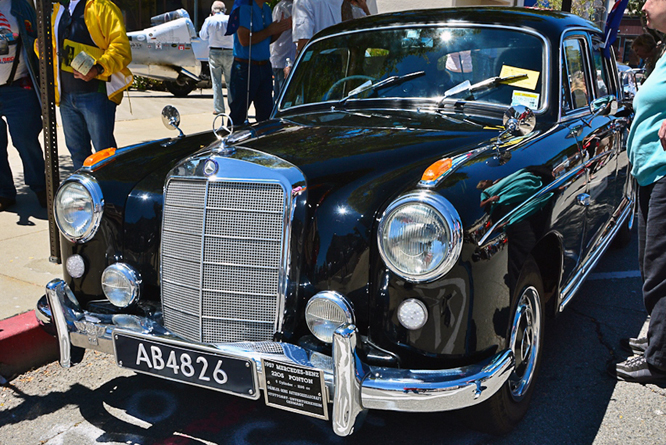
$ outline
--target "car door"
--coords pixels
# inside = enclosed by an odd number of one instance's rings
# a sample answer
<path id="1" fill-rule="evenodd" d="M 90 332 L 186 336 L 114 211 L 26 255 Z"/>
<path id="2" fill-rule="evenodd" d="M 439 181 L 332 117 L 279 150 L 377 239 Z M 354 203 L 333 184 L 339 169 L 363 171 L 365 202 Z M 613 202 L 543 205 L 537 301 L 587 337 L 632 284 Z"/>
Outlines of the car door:
<path id="1" fill-rule="evenodd" d="M 558 181 L 560 192 L 553 213 L 551 227 L 560 235 L 563 251 L 563 269 L 562 282 L 564 287 L 574 278 L 580 267 L 587 221 L 586 209 L 583 203 L 588 193 L 588 181 L 581 141 L 590 131 L 585 125 L 585 118 L 589 117 L 589 109 L 591 80 L 586 76 L 585 35 L 581 33 L 571 33 L 564 38 L 560 47 L 559 61 L 561 74 L 560 79 L 560 143 L 563 148 L 557 163 L 553 168 L 553 174 Z"/>
<path id="2" fill-rule="evenodd" d="M 588 118 L 589 126 L 587 135 L 580 140 L 588 179 L 587 194 L 589 198 L 585 205 L 587 223 L 583 250 L 584 262 L 599 248 L 605 234 L 605 229 L 619 206 L 627 173 L 626 151 L 624 147 L 628 131 L 628 121 L 615 115 L 601 115 Z M 615 61 L 603 56 L 601 41 L 593 36 L 588 42 L 592 82 L 592 97 L 596 99 L 609 95 L 620 98 L 614 66 Z"/>

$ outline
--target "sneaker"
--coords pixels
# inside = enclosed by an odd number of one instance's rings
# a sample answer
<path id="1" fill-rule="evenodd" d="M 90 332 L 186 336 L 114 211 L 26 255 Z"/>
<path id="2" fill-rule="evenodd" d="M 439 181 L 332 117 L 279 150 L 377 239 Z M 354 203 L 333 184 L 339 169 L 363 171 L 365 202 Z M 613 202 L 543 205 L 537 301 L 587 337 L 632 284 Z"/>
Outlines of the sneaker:
<path id="1" fill-rule="evenodd" d="M 643 355 L 647 348 L 648 344 L 647 337 L 642 337 L 638 338 L 624 338 L 620 339 L 620 347 L 625 351 L 637 355 Z"/>
<path id="2" fill-rule="evenodd" d="M 662 371 L 648 364 L 644 356 L 642 355 L 630 358 L 627 360 L 616 365 L 616 377 L 620 380 L 645 384 L 652 383 L 666 383 L 666 371 Z"/>
<path id="3" fill-rule="evenodd" d="M 47 194 L 46 190 L 42 190 L 44 191 L 35 192 L 40 206 L 43 208 L 47 208 Z"/>
<path id="4" fill-rule="evenodd" d="M 4 211 L 16 203 L 16 200 L 13 198 L 0 197 L 0 211 Z"/>

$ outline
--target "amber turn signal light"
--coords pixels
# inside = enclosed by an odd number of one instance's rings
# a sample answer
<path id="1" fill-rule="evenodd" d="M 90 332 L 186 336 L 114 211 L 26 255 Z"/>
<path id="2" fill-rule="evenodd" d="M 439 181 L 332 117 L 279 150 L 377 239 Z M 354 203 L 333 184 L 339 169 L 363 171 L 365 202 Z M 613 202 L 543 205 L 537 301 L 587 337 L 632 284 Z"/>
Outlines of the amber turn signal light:
<path id="1" fill-rule="evenodd" d="M 442 175 L 452 167 L 452 158 L 445 158 L 434 163 L 428 167 L 422 176 L 421 181 L 432 181 L 436 179 Z"/>
<path id="2" fill-rule="evenodd" d="M 93 154 L 86 158 L 83 164 L 84 167 L 90 167 L 106 159 L 115 155 L 116 148 L 111 147 L 97 152 Z"/>

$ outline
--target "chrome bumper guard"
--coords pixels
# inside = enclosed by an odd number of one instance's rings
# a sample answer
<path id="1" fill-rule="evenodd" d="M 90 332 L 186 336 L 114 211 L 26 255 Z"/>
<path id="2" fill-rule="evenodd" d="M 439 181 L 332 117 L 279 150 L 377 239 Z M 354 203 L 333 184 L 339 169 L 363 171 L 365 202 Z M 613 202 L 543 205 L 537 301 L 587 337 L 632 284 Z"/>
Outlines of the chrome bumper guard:
<path id="1" fill-rule="evenodd" d="M 333 340 L 333 358 L 292 344 L 268 342 L 221 343 L 212 346 L 224 354 L 254 361 L 259 377 L 263 375 L 262 358 L 323 370 L 326 386 L 333 403 L 332 420 L 334 432 L 342 437 L 352 434 L 360 413 L 368 409 L 375 409 L 414 412 L 430 412 L 454 410 L 481 403 L 497 392 L 507 380 L 514 368 L 514 357 L 510 350 L 502 351 L 484 362 L 464 367 L 440 370 L 413 370 L 370 366 L 362 362 L 356 351 L 359 333 L 354 325 L 348 324 L 336 329 Z M 158 342 L 160 338 L 181 342 L 184 347 L 195 345 L 176 337 L 155 321 L 148 318 L 129 315 L 94 314 L 83 310 L 64 280 L 54 279 L 46 287 L 47 304 L 39 303 L 36 311 L 41 322 L 55 324 L 60 351 L 60 365 L 65 368 L 71 367 L 71 346 L 95 350 L 114 355 L 112 335 L 115 328 L 151 336 Z M 258 378 L 259 388 L 264 389 L 264 378 Z"/>

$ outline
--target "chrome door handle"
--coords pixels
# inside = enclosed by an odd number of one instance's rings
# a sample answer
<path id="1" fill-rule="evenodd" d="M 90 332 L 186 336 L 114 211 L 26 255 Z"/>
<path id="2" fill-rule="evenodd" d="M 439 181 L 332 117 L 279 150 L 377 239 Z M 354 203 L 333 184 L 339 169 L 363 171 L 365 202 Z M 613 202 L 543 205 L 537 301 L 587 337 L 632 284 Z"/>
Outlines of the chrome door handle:
<path id="1" fill-rule="evenodd" d="M 577 204 L 586 207 L 590 205 L 591 204 L 591 200 L 590 195 L 586 193 L 582 193 L 582 194 L 577 195 L 576 200 Z"/>

